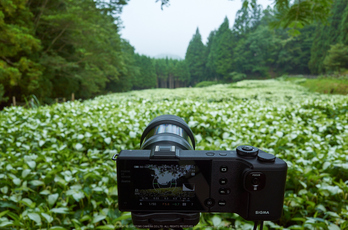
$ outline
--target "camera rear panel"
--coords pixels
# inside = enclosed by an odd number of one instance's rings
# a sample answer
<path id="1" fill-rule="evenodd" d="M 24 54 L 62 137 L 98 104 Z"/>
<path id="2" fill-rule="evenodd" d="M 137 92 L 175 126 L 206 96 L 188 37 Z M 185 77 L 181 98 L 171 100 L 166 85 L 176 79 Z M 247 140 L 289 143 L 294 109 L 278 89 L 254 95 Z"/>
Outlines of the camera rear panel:
<path id="1" fill-rule="evenodd" d="M 247 220 L 275 220 L 281 216 L 287 167 L 285 162 L 273 156 L 272 161 L 264 161 L 270 154 L 260 151 L 260 157 L 240 156 L 234 151 L 208 151 L 178 150 L 172 157 L 164 159 L 151 158 L 151 150 L 123 150 L 117 159 L 119 206 L 120 211 L 145 212 L 154 212 L 158 211 L 173 212 L 228 212 L 237 213 Z"/>

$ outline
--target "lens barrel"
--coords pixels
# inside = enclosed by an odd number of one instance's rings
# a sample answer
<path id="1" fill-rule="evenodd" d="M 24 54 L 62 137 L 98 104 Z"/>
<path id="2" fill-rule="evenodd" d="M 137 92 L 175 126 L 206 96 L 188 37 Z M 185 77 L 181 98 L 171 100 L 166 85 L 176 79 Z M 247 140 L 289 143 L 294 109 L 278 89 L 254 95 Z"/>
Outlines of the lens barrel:
<path id="1" fill-rule="evenodd" d="M 153 119 L 148 125 L 145 129 L 142 135 L 140 143 L 141 149 L 152 149 L 153 146 L 160 145 L 173 145 L 181 149 L 186 150 L 195 150 L 195 142 L 193 133 L 185 121 L 181 118 L 177 116 L 173 115 L 162 115 Z"/>

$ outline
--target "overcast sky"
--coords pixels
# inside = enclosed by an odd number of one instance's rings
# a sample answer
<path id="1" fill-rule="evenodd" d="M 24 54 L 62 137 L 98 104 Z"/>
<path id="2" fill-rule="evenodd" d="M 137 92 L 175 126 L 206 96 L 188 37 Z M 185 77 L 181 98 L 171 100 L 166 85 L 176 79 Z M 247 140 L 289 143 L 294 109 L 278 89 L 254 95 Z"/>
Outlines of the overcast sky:
<path id="1" fill-rule="evenodd" d="M 170 0 L 170 7 L 164 6 L 161 11 L 161 3 L 154 0 L 130 0 L 128 4 L 123 9 L 121 16 L 124 28 L 120 30 L 122 38 L 128 40 L 137 53 L 153 57 L 162 54 L 168 54 L 177 55 L 184 59 L 188 44 L 192 37 L 198 27 L 201 35 L 203 43 L 205 43 L 210 32 L 218 28 L 221 25 L 226 15 L 230 22 L 230 27 L 232 27 L 236 13 L 242 7 L 242 0 Z M 258 0 L 258 3 L 262 5 L 264 9 L 274 1 L 270 0 Z"/>

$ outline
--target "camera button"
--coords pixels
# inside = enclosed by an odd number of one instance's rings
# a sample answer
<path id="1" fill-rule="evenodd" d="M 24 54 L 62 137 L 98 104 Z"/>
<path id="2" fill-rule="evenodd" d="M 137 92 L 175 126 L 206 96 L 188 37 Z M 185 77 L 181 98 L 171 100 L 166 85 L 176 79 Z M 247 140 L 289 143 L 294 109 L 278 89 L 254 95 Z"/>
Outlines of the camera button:
<path id="1" fill-rule="evenodd" d="M 220 190 L 219 188 L 219 193 L 222 195 L 227 195 L 231 193 L 231 190 L 228 188 L 221 188 Z"/>
<path id="2" fill-rule="evenodd" d="M 206 155 L 209 156 L 214 156 L 216 154 L 212 152 L 207 152 Z"/>
<path id="3" fill-rule="evenodd" d="M 221 166 L 220 168 L 220 172 L 224 173 L 228 171 L 228 167 L 226 166 Z"/>
<path id="4" fill-rule="evenodd" d="M 225 206 L 226 205 L 226 201 L 224 200 L 219 200 L 218 202 L 219 206 Z"/>
<path id="5" fill-rule="evenodd" d="M 258 160 L 262 162 L 274 162 L 276 158 L 274 155 L 264 152 L 260 152 L 258 156 Z"/>
<path id="6" fill-rule="evenodd" d="M 227 179 L 225 178 L 221 178 L 219 181 L 220 184 L 223 185 L 227 184 Z"/>
<path id="7" fill-rule="evenodd" d="M 227 153 L 219 153 L 220 156 L 227 156 Z"/>
<path id="8" fill-rule="evenodd" d="M 252 180 L 252 184 L 255 185 L 259 185 L 260 183 L 260 179 L 258 177 L 254 177 Z"/>
<path id="9" fill-rule="evenodd" d="M 214 206 L 215 203 L 214 200 L 215 199 L 209 198 L 205 200 L 205 204 L 207 207 L 211 207 Z"/>

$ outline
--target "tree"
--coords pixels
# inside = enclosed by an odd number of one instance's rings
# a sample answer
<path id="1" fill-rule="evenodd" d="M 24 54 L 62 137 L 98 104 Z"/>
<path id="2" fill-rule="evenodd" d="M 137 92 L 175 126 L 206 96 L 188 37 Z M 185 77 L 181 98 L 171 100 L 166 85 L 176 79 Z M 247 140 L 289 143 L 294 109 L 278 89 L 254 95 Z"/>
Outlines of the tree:
<path id="1" fill-rule="evenodd" d="M 206 62 L 205 55 L 205 48 L 206 48 L 202 42 L 202 40 L 198 27 L 189 44 L 186 53 L 185 57 L 185 61 L 186 61 L 190 70 L 191 80 L 191 84 L 193 85 L 205 79 L 205 66 Z"/>
<path id="2" fill-rule="evenodd" d="M 348 35 L 347 30 L 348 26 L 343 22 L 347 22 L 348 18 L 348 2 L 345 0 L 338 0 L 333 3 L 332 10 L 328 22 L 329 24 L 324 26 L 318 24 L 315 34 L 315 38 L 312 45 L 311 50 L 311 57 L 309 63 L 309 67 L 312 73 L 316 74 L 325 73 L 326 69 L 324 64 L 324 60 L 331 45 L 335 44 L 340 43 L 348 45 Z"/>
<path id="3" fill-rule="evenodd" d="M 260 5 L 255 4 L 255 6 L 253 7 L 244 7 L 241 9 L 237 11 L 234 24 L 232 29 L 235 35 L 237 35 L 240 37 L 242 37 L 256 29 L 260 23 L 262 15 L 262 6 Z"/>
<path id="4" fill-rule="evenodd" d="M 340 72 L 342 69 L 347 70 L 348 68 L 348 46 L 343 44 L 339 43 L 340 44 L 332 45 L 326 56 L 324 60 L 324 65 L 327 70 L 336 71 Z"/>
<path id="5" fill-rule="evenodd" d="M 185 60 L 181 60 L 176 62 L 174 76 L 176 80 L 175 88 L 179 87 L 183 87 L 188 86 L 191 79 L 190 78 L 190 71 L 188 66 Z"/>
<path id="6" fill-rule="evenodd" d="M 156 88 L 157 86 L 157 80 L 156 71 L 152 61 L 151 58 L 144 55 L 135 54 L 135 64 L 139 69 L 139 70 L 138 74 L 134 76 L 133 81 L 133 89 L 141 89 Z"/>
<path id="7" fill-rule="evenodd" d="M 208 80 L 212 81 L 216 79 L 217 79 L 217 74 L 215 70 L 214 63 L 216 53 L 212 52 L 212 49 L 214 42 L 216 31 L 211 31 L 208 37 L 208 41 L 207 42 L 205 55 L 206 63 L 206 80 Z"/>
<path id="8" fill-rule="evenodd" d="M 4 89 L 2 100 L 3 101 L 10 96 L 15 96 L 19 99 L 22 94 L 33 94 L 39 87 L 40 77 L 43 69 L 35 55 L 41 48 L 40 40 L 35 37 L 33 23 L 32 24 L 33 15 L 28 8 L 25 0 L 11 1 L 13 0 L 4 0 L 0 2 L 0 85 L 2 85 Z"/>
<path id="9" fill-rule="evenodd" d="M 208 58 L 208 66 L 213 69 L 214 69 L 217 75 L 216 76 L 218 80 L 222 80 L 224 78 L 228 78 L 229 74 L 233 71 L 233 59 L 234 37 L 229 27 L 229 22 L 227 17 L 225 17 L 224 21 L 216 32 L 213 40 L 211 45 L 211 49 Z"/>
<path id="10" fill-rule="evenodd" d="M 296 35 L 300 34 L 299 30 L 305 26 L 317 21 L 321 22 L 326 23 L 331 7 L 333 0 L 275 0 L 275 7 L 279 13 L 277 15 L 277 19 L 273 24 L 274 27 L 279 28 L 291 28 L 291 34 Z M 249 7 L 254 8 L 257 6 L 257 0 L 242 0 L 244 9 Z M 164 5 L 169 5 L 169 0 L 156 0 L 156 2 L 161 1 L 162 10 Z"/>

